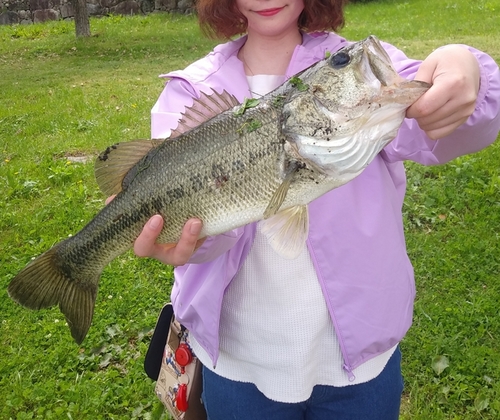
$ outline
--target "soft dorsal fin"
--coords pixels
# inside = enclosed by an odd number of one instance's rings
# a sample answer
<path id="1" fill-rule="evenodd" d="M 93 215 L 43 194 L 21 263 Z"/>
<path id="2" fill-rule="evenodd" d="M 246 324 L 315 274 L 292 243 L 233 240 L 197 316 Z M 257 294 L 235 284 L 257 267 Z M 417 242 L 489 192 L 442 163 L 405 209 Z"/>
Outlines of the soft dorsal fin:
<path id="1" fill-rule="evenodd" d="M 308 235 L 309 224 L 308 213 L 308 208 L 305 206 L 295 206 L 281 211 L 272 217 L 261 222 L 261 228 L 263 233 L 268 239 L 273 249 L 284 258 L 291 259 L 297 258 L 305 245 Z"/>
<path id="2" fill-rule="evenodd" d="M 221 94 L 220 94 L 213 90 L 211 94 L 208 94 L 201 92 L 200 99 L 194 99 L 193 105 L 185 110 L 179 123 L 176 129 L 172 131 L 170 138 L 176 137 L 196 127 L 223 112 L 231 109 L 241 103 L 235 97 L 224 90 Z"/>
<path id="3" fill-rule="evenodd" d="M 163 140 L 134 140 L 134 141 L 119 143 L 109 147 L 99 155 L 96 161 L 94 170 L 97 183 L 102 192 L 107 196 L 117 194 L 123 189 L 123 181 L 128 172 L 145 156 L 152 150 L 159 146 Z"/>

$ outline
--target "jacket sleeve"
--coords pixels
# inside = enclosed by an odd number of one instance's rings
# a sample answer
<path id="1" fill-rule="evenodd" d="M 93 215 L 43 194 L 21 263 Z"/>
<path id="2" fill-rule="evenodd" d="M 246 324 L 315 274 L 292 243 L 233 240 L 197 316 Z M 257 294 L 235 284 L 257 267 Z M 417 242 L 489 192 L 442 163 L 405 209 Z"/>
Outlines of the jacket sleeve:
<path id="1" fill-rule="evenodd" d="M 197 249 L 188 262 L 188 264 L 196 264 L 214 260 L 231 249 L 242 237 L 244 233 L 244 228 L 241 227 L 216 236 L 208 237 L 204 242 L 201 247 Z"/>
<path id="2" fill-rule="evenodd" d="M 500 130 L 500 72 L 498 66 L 490 56 L 471 47 L 464 46 L 472 52 L 477 59 L 480 67 L 480 87 L 475 110 L 468 120 L 449 135 L 436 141 L 430 139 L 420 128 L 415 119 L 405 119 L 395 139 L 386 147 L 382 153 L 383 158 L 390 162 L 405 160 L 410 160 L 427 165 L 432 165 L 445 163 L 459 156 L 479 151 L 494 142 Z M 414 79 L 421 61 L 408 59 L 404 53 L 389 44 L 384 44 L 399 74 L 408 79 Z"/>

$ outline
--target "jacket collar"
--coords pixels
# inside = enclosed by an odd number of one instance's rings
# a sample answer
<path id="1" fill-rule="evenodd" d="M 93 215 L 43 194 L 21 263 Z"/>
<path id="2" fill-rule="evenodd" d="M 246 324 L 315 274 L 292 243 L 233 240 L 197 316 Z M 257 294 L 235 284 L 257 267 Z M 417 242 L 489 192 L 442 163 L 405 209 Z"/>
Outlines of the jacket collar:
<path id="1" fill-rule="evenodd" d="M 178 77 L 196 83 L 203 83 L 212 75 L 217 72 L 223 67 L 229 66 L 235 73 L 242 69 L 242 63 L 237 57 L 237 53 L 246 41 L 247 36 L 245 35 L 235 40 L 215 46 L 214 50 L 205 57 L 193 63 L 183 70 L 174 71 L 160 76 L 167 78 Z M 306 68 L 324 58 L 327 51 L 333 52 L 346 44 L 346 40 L 334 33 L 328 32 L 323 32 L 319 33 L 303 33 L 303 39 L 302 44 L 296 47 L 286 73 L 286 77 L 290 77 Z"/>

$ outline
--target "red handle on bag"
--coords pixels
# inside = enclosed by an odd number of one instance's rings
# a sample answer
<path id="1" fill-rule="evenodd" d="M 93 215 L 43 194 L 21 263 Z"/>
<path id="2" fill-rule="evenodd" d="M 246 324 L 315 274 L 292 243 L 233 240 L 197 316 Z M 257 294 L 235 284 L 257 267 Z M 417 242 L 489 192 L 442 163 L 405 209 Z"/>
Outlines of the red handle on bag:
<path id="1" fill-rule="evenodd" d="M 187 384 L 180 384 L 177 392 L 176 401 L 176 406 L 179 411 L 186 412 L 188 408 L 187 393 Z"/>
<path id="2" fill-rule="evenodd" d="M 193 358 L 192 352 L 191 351 L 189 347 L 186 343 L 181 343 L 175 352 L 175 358 L 178 364 L 182 367 L 184 367 L 188 365 L 192 362 Z"/>

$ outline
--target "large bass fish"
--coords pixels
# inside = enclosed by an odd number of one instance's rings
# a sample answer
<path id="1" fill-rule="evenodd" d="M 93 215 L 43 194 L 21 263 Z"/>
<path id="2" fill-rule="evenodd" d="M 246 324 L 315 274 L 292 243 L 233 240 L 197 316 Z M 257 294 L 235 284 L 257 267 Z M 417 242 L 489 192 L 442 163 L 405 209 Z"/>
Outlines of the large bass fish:
<path id="1" fill-rule="evenodd" d="M 396 72 L 387 54 L 374 36 L 342 49 L 291 78 L 276 90 L 258 100 L 252 99 L 240 104 L 228 93 L 202 94 L 183 115 L 178 127 L 166 141 L 140 141 L 121 143 L 110 147 L 98 157 L 95 170 L 98 184 L 106 195 L 117 194 L 113 201 L 105 207 L 77 234 L 59 243 L 28 264 L 11 282 L 8 288 L 9 297 L 27 308 L 36 309 L 58 305 L 65 316 L 74 339 L 79 343 L 83 341 L 91 324 L 100 275 L 109 262 L 130 248 L 149 218 L 160 213 L 166 221 L 160 237 L 161 242 L 172 243 L 177 241 L 184 223 L 193 216 L 203 220 L 202 237 L 216 235 L 252 222 L 264 220 L 264 230 L 274 248 L 288 259 L 296 256 L 304 245 L 308 229 L 307 204 L 327 192 L 348 182 L 358 175 L 396 135 L 405 115 L 405 110 L 430 87 L 427 83 L 402 79 Z"/>

